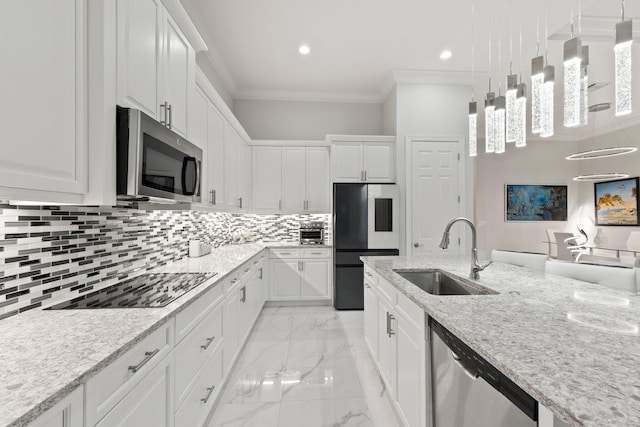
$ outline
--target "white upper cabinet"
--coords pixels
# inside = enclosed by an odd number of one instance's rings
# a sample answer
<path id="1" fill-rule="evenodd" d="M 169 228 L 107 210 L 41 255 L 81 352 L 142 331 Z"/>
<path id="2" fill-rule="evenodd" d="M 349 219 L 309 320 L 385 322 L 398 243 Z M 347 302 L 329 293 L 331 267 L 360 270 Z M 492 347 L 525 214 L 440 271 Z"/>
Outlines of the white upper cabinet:
<path id="1" fill-rule="evenodd" d="M 313 212 L 328 212 L 330 208 L 329 147 L 283 146 L 252 146 L 252 185 L 253 209 L 260 211 L 296 213 Z"/>
<path id="2" fill-rule="evenodd" d="M 204 175 L 206 176 L 206 193 L 203 194 L 211 205 L 219 205 L 224 199 L 223 189 L 224 177 L 224 124 L 223 119 L 213 105 L 209 103 L 207 111 L 207 155 Z"/>
<path id="3" fill-rule="evenodd" d="M 0 39 L 0 50 L 2 54 L 2 78 L 0 82 L 1 105 L 0 110 L 0 144 L 2 148 L 0 159 L 0 199 L 31 200 L 50 202 L 82 203 L 84 195 L 87 191 L 87 52 L 86 0 L 43 0 L 39 1 L 18 1 L 6 3 L 0 16 L 0 27 L 5 36 Z"/>
<path id="4" fill-rule="evenodd" d="M 241 137 L 228 122 L 224 122 L 224 127 L 223 160 L 224 158 L 223 173 L 224 198 L 221 206 L 235 210 L 248 208 L 250 201 L 249 197 L 250 181 L 250 165 L 251 154 L 250 149 Z"/>
<path id="5" fill-rule="evenodd" d="M 377 182 L 382 183 L 395 182 L 395 137 L 379 136 L 344 136 L 340 137 L 334 136 L 327 137 L 333 142 L 332 149 L 332 172 L 333 182 Z"/>
<path id="6" fill-rule="evenodd" d="M 187 124 L 189 97 L 195 77 L 195 52 L 182 32 L 159 0 L 117 0 L 117 102 L 122 105 L 140 109 L 180 134 L 187 136 Z"/>

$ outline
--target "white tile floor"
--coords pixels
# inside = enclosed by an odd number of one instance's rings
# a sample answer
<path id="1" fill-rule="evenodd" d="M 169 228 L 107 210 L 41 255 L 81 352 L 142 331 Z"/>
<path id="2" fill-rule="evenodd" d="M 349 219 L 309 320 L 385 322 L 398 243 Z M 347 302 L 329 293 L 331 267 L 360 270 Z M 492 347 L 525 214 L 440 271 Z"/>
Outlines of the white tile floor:
<path id="1" fill-rule="evenodd" d="M 269 307 L 264 308 L 220 398 L 209 427 L 226 426 L 285 427 L 356 426 L 395 427 L 398 423 L 384 393 L 384 385 L 366 348 L 363 337 L 363 311 L 336 311 L 331 307 Z"/>

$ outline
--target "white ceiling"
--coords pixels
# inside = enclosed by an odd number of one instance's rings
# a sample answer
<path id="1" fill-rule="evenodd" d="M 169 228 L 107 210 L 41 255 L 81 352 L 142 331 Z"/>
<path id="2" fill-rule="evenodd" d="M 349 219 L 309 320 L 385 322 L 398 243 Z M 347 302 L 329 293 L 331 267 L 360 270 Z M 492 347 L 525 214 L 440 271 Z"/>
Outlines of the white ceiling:
<path id="1" fill-rule="evenodd" d="M 278 99 L 369 102 L 382 102 L 387 96 L 387 81 L 392 70 L 424 71 L 473 73 L 474 90 L 479 101 L 488 90 L 488 76 L 492 77 L 492 89 L 498 93 L 498 81 L 504 81 L 509 73 L 509 58 L 512 57 L 512 70 L 528 82 L 531 58 L 536 55 L 538 19 L 542 54 L 545 48 L 545 22 L 549 33 L 548 53 L 549 62 L 556 67 L 556 83 L 562 87 L 562 43 L 569 38 L 571 10 L 576 17 L 580 6 L 582 18 L 582 38 L 591 48 L 590 82 L 611 82 L 613 73 L 613 27 L 620 18 L 620 0 L 462 0 L 458 1 L 410 0 L 393 1 L 387 0 L 181 0 L 210 49 L 204 54 L 217 72 L 231 96 L 236 99 Z M 592 103 L 612 101 L 612 84 L 592 93 Z M 626 1 L 626 18 L 640 18 L 640 2 Z M 296 50 L 302 42 L 311 45 L 311 54 L 303 58 Z M 576 140 L 576 129 L 567 132 L 556 126 L 558 136 Z M 453 57 L 445 62 L 438 58 L 444 48 L 452 49 Z M 610 127 L 612 119 L 601 119 L 599 115 L 595 120 Z M 522 55 L 519 46 L 519 29 L 522 28 Z M 491 67 L 488 59 L 491 39 Z M 635 116 L 625 121 L 635 123 Z M 640 25 L 635 26 L 640 37 Z"/>

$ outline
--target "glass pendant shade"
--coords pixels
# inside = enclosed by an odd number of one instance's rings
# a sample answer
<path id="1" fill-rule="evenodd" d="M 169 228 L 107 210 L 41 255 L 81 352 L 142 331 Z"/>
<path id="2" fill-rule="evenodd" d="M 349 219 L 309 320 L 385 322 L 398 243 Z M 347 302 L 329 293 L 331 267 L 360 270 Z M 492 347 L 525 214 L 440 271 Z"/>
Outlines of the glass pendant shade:
<path id="1" fill-rule="evenodd" d="M 499 154 L 505 152 L 506 133 L 506 101 L 504 96 L 498 96 L 495 100 L 494 127 L 495 149 L 495 153 Z"/>
<path id="2" fill-rule="evenodd" d="M 477 156 L 477 103 L 473 101 L 469 103 L 469 115 L 468 144 L 469 156 L 473 157 Z"/>
<path id="3" fill-rule="evenodd" d="M 517 125 L 515 107 L 516 109 L 517 85 L 517 75 L 507 75 L 507 90 L 505 98 L 506 100 L 506 142 L 509 143 L 515 142 L 517 138 Z"/>
<path id="4" fill-rule="evenodd" d="M 580 125 L 588 125 L 588 112 L 589 108 L 588 99 L 588 84 L 589 86 L 588 79 L 587 66 L 589 63 L 589 51 L 588 46 L 582 46 L 581 65 L 581 76 L 580 97 L 581 99 L 580 104 Z"/>
<path id="5" fill-rule="evenodd" d="M 491 92 L 487 94 L 487 98 L 485 101 L 485 149 L 486 153 L 491 153 L 495 152 L 494 114 L 495 112 L 494 97 L 494 93 Z"/>
<path id="6" fill-rule="evenodd" d="M 632 110 L 632 89 L 631 85 L 632 75 L 632 20 L 628 20 L 616 24 L 616 43 L 614 48 L 615 58 L 615 116 L 630 114 Z"/>
<path id="7" fill-rule="evenodd" d="M 542 56 L 539 56 L 532 59 L 531 90 L 532 90 L 531 99 L 532 110 L 531 113 L 531 123 L 532 133 L 536 134 L 541 132 L 542 126 L 542 87 L 544 79 L 544 60 Z"/>
<path id="8" fill-rule="evenodd" d="M 524 83 L 520 83 L 517 87 L 517 94 L 515 104 L 515 108 L 516 134 L 515 147 L 522 147 L 526 146 L 526 138 L 527 134 L 526 125 L 526 108 L 527 102 L 526 95 L 526 86 Z"/>
<path id="9" fill-rule="evenodd" d="M 546 138 L 554 135 L 554 66 L 548 65 L 544 67 L 544 79 L 542 87 L 542 98 L 541 121 L 541 127 L 540 136 Z"/>
<path id="10" fill-rule="evenodd" d="M 582 48 L 581 43 L 579 38 L 572 38 L 564 43 L 564 103 L 564 127 L 576 127 L 581 125 L 580 116 L 581 104 L 581 87 L 582 83 L 581 74 L 582 63 L 581 58 Z"/>

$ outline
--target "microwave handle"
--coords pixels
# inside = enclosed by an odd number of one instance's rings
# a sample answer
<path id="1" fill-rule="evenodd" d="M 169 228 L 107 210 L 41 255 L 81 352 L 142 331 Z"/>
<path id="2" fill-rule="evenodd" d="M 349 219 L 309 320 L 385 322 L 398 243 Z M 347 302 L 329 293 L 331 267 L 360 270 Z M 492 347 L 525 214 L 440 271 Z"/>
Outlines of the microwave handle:
<path id="1" fill-rule="evenodd" d="M 185 157 L 183 160 L 181 181 L 182 183 L 182 191 L 184 195 L 191 196 L 197 193 L 198 188 L 197 187 L 200 172 L 197 160 L 195 157 Z M 187 167 L 190 162 L 194 163 L 196 168 L 195 181 L 193 184 L 193 191 L 187 191 L 186 179 L 186 175 Z"/>

